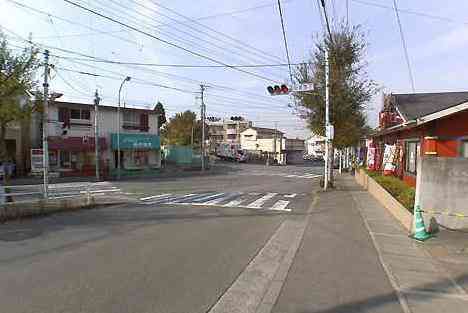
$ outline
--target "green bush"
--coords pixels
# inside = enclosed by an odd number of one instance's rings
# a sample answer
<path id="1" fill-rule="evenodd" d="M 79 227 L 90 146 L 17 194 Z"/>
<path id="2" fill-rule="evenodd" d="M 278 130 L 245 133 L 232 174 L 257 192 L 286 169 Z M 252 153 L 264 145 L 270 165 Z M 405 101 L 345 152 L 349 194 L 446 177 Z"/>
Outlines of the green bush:
<path id="1" fill-rule="evenodd" d="M 394 197 L 406 208 L 410 211 L 413 211 L 415 195 L 415 189 L 407 185 L 401 180 L 395 177 L 391 176 L 386 176 L 376 175 L 372 178 L 378 183 Z"/>

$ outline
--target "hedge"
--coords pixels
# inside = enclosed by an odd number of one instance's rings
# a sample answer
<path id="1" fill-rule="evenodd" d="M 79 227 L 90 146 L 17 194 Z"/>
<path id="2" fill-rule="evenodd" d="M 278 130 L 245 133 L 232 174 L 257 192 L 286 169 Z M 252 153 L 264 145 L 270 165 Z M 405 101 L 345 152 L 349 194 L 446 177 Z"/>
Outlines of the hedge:
<path id="1" fill-rule="evenodd" d="M 382 176 L 380 172 L 370 171 L 365 172 L 371 177 L 378 183 L 394 197 L 407 209 L 411 212 L 413 212 L 415 196 L 415 189 L 407 185 L 401 180 L 393 176 Z"/>

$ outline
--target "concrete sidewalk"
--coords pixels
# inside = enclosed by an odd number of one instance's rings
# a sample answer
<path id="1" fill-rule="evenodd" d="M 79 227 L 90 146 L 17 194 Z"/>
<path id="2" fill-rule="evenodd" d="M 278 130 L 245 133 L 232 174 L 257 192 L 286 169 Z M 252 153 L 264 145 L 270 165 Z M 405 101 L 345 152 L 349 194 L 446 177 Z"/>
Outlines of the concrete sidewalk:
<path id="1" fill-rule="evenodd" d="M 272 312 L 283 313 L 390 312 L 418 313 L 461 312 L 468 312 L 468 294 L 459 282 L 468 282 L 468 268 L 464 262 L 464 269 L 459 271 L 457 276 L 450 274 L 437 258 L 432 257 L 430 251 L 432 246 L 426 247 L 427 243 L 419 243 L 409 238 L 404 228 L 369 194 L 356 184 L 352 176 L 344 175 L 337 178 L 337 190 L 320 194 L 315 210 L 310 216 L 310 221 L 300 246 Z"/>

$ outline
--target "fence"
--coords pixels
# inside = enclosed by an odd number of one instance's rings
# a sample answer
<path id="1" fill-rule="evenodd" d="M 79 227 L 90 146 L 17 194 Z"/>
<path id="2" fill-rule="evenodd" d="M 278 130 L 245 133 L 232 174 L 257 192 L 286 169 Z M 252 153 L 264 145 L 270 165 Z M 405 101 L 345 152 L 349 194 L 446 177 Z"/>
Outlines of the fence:
<path id="1" fill-rule="evenodd" d="M 52 200 L 70 198 L 82 196 L 85 196 L 89 198 L 96 195 L 105 195 L 109 193 L 121 193 L 120 189 L 112 185 L 108 182 L 100 182 L 96 183 L 79 183 L 57 184 L 50 184 L 48 190 L 48 200 Z M 0 186 L 0 204 L 17 203 L 32 203 L 44 200 L 44 192 L 43 185 L 19 185 L 15 186 Z"/>

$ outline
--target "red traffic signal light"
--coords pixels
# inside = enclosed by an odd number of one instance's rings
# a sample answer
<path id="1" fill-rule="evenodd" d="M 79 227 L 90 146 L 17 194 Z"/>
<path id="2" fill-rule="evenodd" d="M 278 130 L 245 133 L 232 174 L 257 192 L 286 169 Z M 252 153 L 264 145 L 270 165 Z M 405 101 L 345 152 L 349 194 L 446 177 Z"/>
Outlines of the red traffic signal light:
<path id="1" fill-rule="evenodd" d="M 267 90 L 270 94 L 271 95 L 280 95 L 287 94 L 289 93 L 289 89 L 287 85 L 283 84 L 280 87 L 279 85 L 269 86 L 268 85 Z"/>

